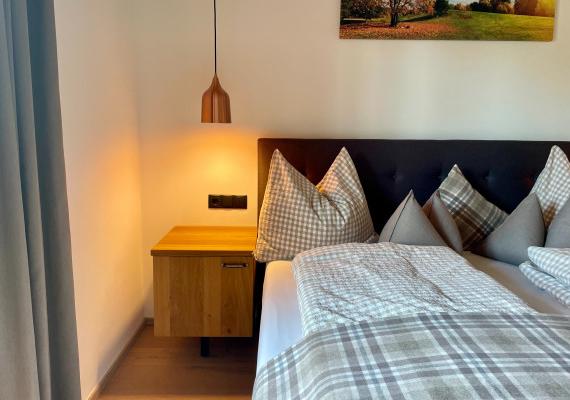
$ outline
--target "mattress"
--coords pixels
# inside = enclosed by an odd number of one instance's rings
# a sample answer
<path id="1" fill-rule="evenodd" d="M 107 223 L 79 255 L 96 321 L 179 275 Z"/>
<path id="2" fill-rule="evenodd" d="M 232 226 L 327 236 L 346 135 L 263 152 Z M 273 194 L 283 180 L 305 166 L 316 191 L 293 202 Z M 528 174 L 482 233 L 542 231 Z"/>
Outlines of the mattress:
<path id="1" fill-rule="evenodd" d="M 291 261 L 276 261 L 268 263 L 265 276 L 262 304 L 262 312 L 259 338 L 257 366 L 258 370 L 269 360 L 299 341 L 302 337 L 302 331 L 301 318 L 298 305 L 296 286 L 291 267 Z M 517 267 L 465 252 L 464 256 L 475 267 L 493 278 L 520 298 L 532 308 L 542 313 L 570 315 L 570 308 L 560 303 L 553 297 L 533 285 L 520 271 Z"/>

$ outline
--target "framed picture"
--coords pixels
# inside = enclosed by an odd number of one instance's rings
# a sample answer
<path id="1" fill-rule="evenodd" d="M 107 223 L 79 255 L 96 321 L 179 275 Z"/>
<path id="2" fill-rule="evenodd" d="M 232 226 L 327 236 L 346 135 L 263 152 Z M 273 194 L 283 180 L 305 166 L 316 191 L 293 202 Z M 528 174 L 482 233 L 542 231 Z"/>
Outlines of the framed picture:
<path id="1" fill-rule="evenodd" d="M 351 39 L 468 40 L 537 41 L 549 41 L 553 40 L 556 0 L 402 0 L 341 0 L 340 31 L 340 39 Z"/>

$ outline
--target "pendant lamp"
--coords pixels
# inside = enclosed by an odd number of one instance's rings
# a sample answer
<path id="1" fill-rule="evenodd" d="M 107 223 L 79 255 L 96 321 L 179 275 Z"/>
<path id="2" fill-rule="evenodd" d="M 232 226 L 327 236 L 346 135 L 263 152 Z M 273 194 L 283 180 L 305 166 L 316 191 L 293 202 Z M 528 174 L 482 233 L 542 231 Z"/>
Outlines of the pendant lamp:
<path id="1" fill-rule="evenodd" d="M 214 0 L 214 57 L 215 73 L 211 85 L 204 93 L 202 99 L 202 108 L 201 119 L 202 123 L 231 123 L 231 119 L 230 100 L 229 95 L 225 92 L 220 83 L 217 74 L 217 23 L 216 0 Z"/>

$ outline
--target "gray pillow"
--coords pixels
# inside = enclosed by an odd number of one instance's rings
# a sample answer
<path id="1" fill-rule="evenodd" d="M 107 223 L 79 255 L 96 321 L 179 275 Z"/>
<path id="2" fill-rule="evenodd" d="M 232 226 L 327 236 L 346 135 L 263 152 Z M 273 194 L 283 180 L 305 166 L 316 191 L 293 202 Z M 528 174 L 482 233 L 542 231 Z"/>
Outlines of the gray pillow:
<path id="1" fill-rule="evenodd" d="M 426 203 L 423 208 L 424 212 L 433 226 L 449 247 L 458 253 L 463 252 L 463 247 L 462 238 L 456 223 L 451 214 L 441 199 L 439 193 L 436 191 Z"/>
<path id="2" fill-rule="evenodd" d="M 389 242 L 408 245 L 431 246 L 447 246 L 447 244 L 434 228 L 413 195 L 413 192 L 410 192 L 385 225 L 381 233 L 379 242 Z"/>
<path id="3" fill-rule="evenodd" d="M 514 265 L 519 265 L 528 260 L 528 248 L 532 246 L 543 246 L 546 232 L 544 220 L 537 194 L 531 193 L 528 197 L 524 199 L 508 218 L 481 243 L 473 251 L 480 255 Z"/>
<path id="4" fill-rule="evenodd" d="M 566 202 L 566 203 L 558 213 L 550 225 L 547 236 L 546 245 L 544 246 L 551 248 L 570 248 L 570 200 Z"/>

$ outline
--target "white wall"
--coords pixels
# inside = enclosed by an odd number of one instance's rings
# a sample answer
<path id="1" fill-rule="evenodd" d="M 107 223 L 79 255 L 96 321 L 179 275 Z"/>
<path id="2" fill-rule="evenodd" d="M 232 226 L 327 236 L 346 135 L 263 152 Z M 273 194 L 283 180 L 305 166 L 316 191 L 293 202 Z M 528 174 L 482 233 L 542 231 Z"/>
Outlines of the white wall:
<path id="1" fill-rule="evenodd" d="M 143 320 L 141 217 L 140 163 L 137 130 L 137 118 L 133 44 L 130 40 L 128 5 L 121 1 L 97 1 L 55 0 L 56 22 L 65 153 L 72 242 L 82 395 L 85 400 L 98 383 Z"/>
<path id="2" fill-rule="evenodd" d="M 219 73 L 222 85 L 231 95 L 234 124 L 229 127 L 199 125 L 200 100 L 212 77 L 212 0 L 170 0 L 166 2 L 139 0 L 135 16 L 138 56 L 139 117 L 143 186 L 143 222 L 145 313 L 152 316 L 152 269 L 148 249 L 172 226 L 178 224 L 256 225 L 256 138 L 262 136 L 386 138 L 555 139 L 570 140 L 570 78 L 570 3 L 559 1 L 556 38 L 553 43 L 411 41 L 344 41 L 338 39 L 339 0 L 288 0 L 218 0 L 219 42 Z M 205 197 L 209 193 L 249 194 L 249 211 L 209 211 Z"/>

